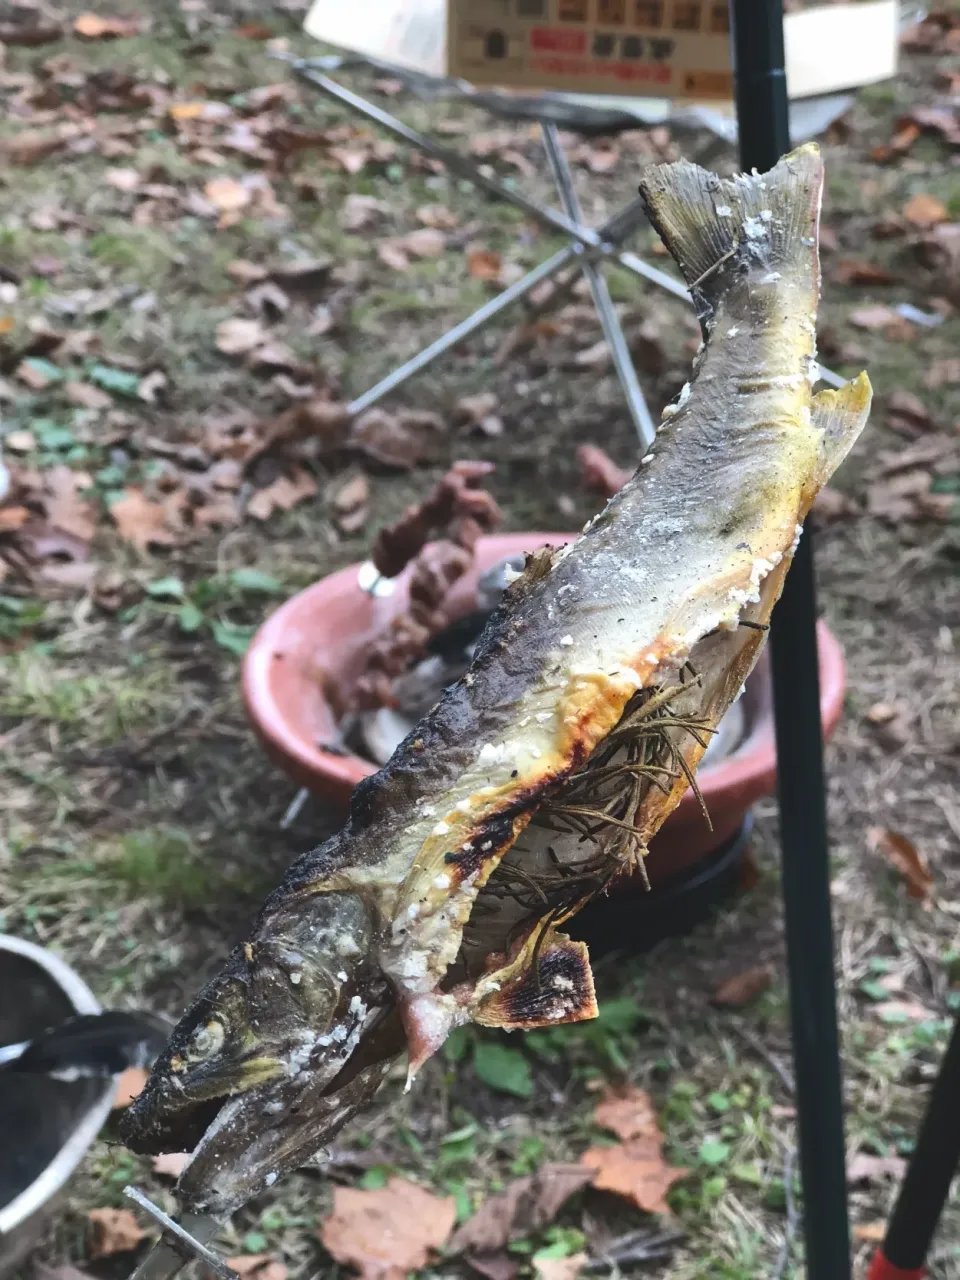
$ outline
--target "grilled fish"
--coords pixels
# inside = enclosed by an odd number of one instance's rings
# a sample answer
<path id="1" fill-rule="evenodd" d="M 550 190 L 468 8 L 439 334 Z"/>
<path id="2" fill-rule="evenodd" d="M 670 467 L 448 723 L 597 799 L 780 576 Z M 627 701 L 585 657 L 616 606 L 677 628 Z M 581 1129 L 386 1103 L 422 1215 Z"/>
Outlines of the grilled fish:
<path id="1" fill-rule="evenodd" d="M 226 1214 L 316 1154 L 331 1135 L 373 1096 L 392 1062 L 406 1049 L 411 1077 L 456 1024 L 525 1028 L 593 1017 L 596 1005 L 586 948 L 563 934 L 562 922 L 620 873 L 641 869 L 647 842 L 681 798 L 716 726 L 755 663 L 808 509 L 867 421 L 871 392 L 866 374 L 839 390 L 813 394 L 819 271 L 816 243 L 823 170 L 815 145 L 792 152 L 768 173 L 723 180 L 686 162 L 648 169 L 640 186 L 647 212 L 688 282 L 704 335 L 690 382 L 665 413 L 656 440 L 635 474 L 573 544 L 533 556 L 487 627 L 469 671 L 433 707 L 380 772 L 357 787 L 345 829 L 295 863 L 266 903 L 252 933 L 186 1013 L 125 1122 L 127 1142 L 139 1151 L 196 1149 L 177 1186 L 184 1209 Z"/>

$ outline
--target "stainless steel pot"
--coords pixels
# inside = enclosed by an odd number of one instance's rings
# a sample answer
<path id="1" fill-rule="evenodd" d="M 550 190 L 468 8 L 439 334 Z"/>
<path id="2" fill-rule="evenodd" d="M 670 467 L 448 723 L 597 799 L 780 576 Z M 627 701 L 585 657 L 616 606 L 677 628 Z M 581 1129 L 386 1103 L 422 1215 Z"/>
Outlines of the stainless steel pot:
<path id="1" fill-rule="evenodd" d="M 43 1076 L 0 1072 L 0 1278 L 12 1273 L 39 1239 L 70 1176 L 92 1144 L 110 1112 L 115 1091 L 115 1080 L 87 1079 L 60 1081 Z M 0 1044 L 28 1040 L 73 1014 L 98 1013 L 101 1007 L 89 988 L 63 961 L 37 945 L 0 934 Z"/>

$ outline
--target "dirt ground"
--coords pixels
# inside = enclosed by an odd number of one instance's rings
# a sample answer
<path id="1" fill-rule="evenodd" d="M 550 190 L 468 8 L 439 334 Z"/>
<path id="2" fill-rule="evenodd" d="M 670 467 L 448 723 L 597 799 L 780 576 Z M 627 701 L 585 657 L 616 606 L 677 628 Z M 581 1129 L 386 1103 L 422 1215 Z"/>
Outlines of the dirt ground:
<path id="1" fill-rule="evenodd" d="M 297 788 L 264 758 L 243 716 L 238 661 L 254 628 L 284 596 L 367 553 L 379 525 L 425 491 L 453 458 L 482 457 L 498 464 L 491 485 L 510 529 L 578 529 L 598 503 L 579 479 L 574 448 L 589 441 L 630 466 L 637 446 L 587 295 L 574 278 L 567 296 L 511 312 L 389 400 L 373 441 L 335 449 L 287 437 L 250 464 L 270 429 L 310 398 L 355 396 L 561 242 L 295 84 L 275 52 L 309 51 L 295 12 L 188 1 L 121 11 L 132 24 L 113 39 L 71 30 L 82 7 L 30 11 L 64 33 L 35 48 L 9 43 L 1 70 L 0 431 L 13 486 L 0 511 L 0 929 L 62 953 L 108 1006 L 148 1006 L 174 1014 L 219 964 L 287 863 L 331 829 L 338 816 L 311 799 L 287 828 L 280 824 Z M 887 1211 L 960 996 L 960 833 L 957 639 L 960 197 L 956 103 L 960 45 L 945 19 L 924 50 L 908 49 L 897 81 L 867 89 L 826 138 L 821 351 L 844 376 L 868 367 L 877 393 L 872 421 L 822 506 L 816 543 L 821 608 L 846 651 L 846 712 L 827 753 L 848 1152 L 858 1178 L 849 1193 L 860 1275 Z M 269 1254 L 297 1278 L 341 1274 L 316 1237 L 336 1184 L 376 1187 L 395 1172 L 455 1197 L 461 1218 L 493 1191 L 546 1160 L 575 1160 L 597 1135 L 590 1117 L 603 1081 L 639 1083 L 656 1103 L 670 1162 L 690 1171 L 668 1195 L 680 1243 L 640 1273 L 679 1280 L 803 1275 L 774 802 L 757 807 L 754 883 L 687 936 L 596 965 L 605 1014 L 599 1024 L 507 1041 L 487 1031 L 428 1064 L 412 1094 L 393 1079 L 381 1105 L 340 1137 L 329 1176 L 292 1175 L 237 1215 L 216 1241 L 226 1254 Z M 91 1257 L 88 1210 L 121 1206 L 128 1181 L 173 1209 L 171 1183 L 121 1147 L 101 1140 L 93 1148 L 33 1262 L 76 1265 L 102 1278 L 126 1275 L 134 1256 Z M 633 194 L 643 164 L 684 154 L 732 172 L 733 150 L 704 136 L 656 129 L 604 140 L 567 139 L 587 217 L 599 223 Z M 434 126 L 505 179 L 545 194 L 548 175 L 536 134 L 461 107 L 422 103 L 367 74 L 343 77 L 416 125 Z M 654 412 L 684 383 L 698 334 L 683 305 L 620 273 L 609 277 Z M 569 1201 L 553 1226 L 511 1246 L 524 1275 L 536 1250 L 599 1256 L 609 1240 L 657 1221 L 593 1189 Z M 933 887 L 914 898 L 881 846 L 899 833 L 928 865 Z M 718 984 L 761 963 L 772 967 L 771 985 L 739 1009 L 714 1005 Z M 960 1278 L 960 1204 L 951 1205 L 939 1234 L 930 1275 Z M 478 1045 L 502 1041 L 521 1061 L 519 1077 L 488 1084 L 478 1073 Z M 484 391 L 494 395 L 481 426 L 459 402 Z M 645 227 L 631 246 L 666 270 Z M 351 507 L 341 492 L 362 475 L 370 492 Z M 440 1260 L 430 1274 L 460 1275 L 463 1264 Z"/>

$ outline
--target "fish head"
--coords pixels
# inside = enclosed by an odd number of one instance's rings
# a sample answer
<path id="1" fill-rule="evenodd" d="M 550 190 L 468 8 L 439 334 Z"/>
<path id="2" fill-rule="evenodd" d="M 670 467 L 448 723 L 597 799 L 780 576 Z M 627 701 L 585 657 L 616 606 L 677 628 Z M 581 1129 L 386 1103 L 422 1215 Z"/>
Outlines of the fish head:
<path id="1" fill-rule="evenodd" d="M 226 966 L 181 1018 L 142 1092 L 120 1122 L 124 1140 L 141 1152 L 195 1151 L 178 1188 L 182 1201 L 198 1211 L 229 1212 L 286 1172 L 308 1161 L 362 1101 L 373 1095 L 388 1065 L 404 1043 L 390 988 L 380 971 L 373 948 L 371 910 L 359 894 L 345 891 L 319 892 L 313 891 L 268 904 L 251 939 L 235 948 Z"/>

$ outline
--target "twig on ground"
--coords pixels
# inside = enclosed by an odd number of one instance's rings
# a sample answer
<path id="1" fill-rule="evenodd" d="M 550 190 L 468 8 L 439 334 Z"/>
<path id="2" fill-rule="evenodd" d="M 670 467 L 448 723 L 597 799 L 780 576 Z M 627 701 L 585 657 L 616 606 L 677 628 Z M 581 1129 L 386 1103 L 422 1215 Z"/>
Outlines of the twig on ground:
<path id="1" fill-rule="evenodd" d="M 608 1267 L 612 1269 L 650 1261 L 661 1260 L 668 1256 L 671 1250 L 685 1239 L 685 1233 L 677 1230 L 658 1232 L 652 1231 L 648 1228 L 640 1228 L 615 1239 L 601 1249 L 584 1264 L 584 1271 L 597 1271 Z"/>
<path id="2" fill-rule="evenodd" d="M 726 1025 L 760 1057 L 768 1064 L 773 1072 L 777 1075 L 787 1092 L 793 1097 L 795 1091 L 795 1085 L 793 1077 L 789 1070 L 763 1043 L 755 1034 L 741 1024 L 731 1020 Z"/>

